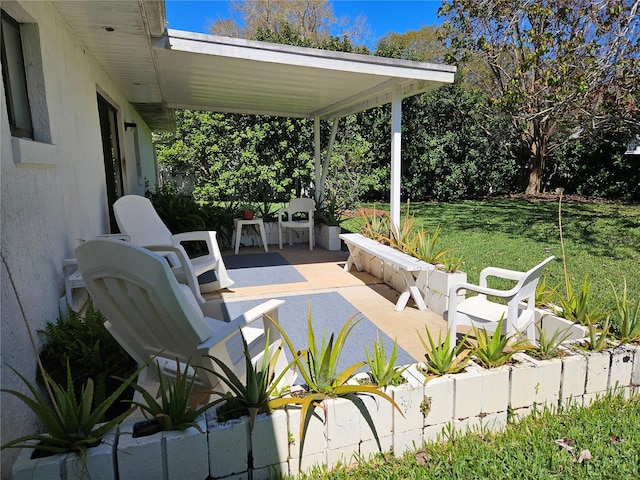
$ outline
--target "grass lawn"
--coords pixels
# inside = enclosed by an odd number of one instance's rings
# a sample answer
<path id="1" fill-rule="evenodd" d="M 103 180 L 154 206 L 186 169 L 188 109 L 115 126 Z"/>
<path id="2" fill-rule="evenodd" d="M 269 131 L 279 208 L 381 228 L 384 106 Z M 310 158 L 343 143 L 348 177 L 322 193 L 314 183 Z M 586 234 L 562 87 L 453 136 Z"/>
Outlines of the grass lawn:
<path id="1" fill-rule="evenodd" d="M 451 248 L 464 260 L 461 269 L 467 273 L 470 282 L 477 284 L 480 270 L 488 265 L 518 270 L 527 270 L 551 254 L 558 258 L 549 268 L 546 277 L 547 287 L 561 286 L 564 293 L 564 279 L 558 219 L 558 201 L 531 201 L 519 199 L 488 199 L 449 203 L 419 202 L 410 204 L 410 213 L 415 217 L 417 225 L 431 231 L 440 226 L 439 243 L 441 247 Z M 568 274 L 574 290 L 580 290 L 585 274 L 589 278 L 593 303 L 609 310 L 613 306 L 612 289 L 607 280 L 611 281 L 620 293 L 625 277 L 627 281 L 630 299 L 637 302 L 640 297 L 640 206 L 612 203 L 562 202 L 562 219 Z M 344 222 L 343 229 L 358 231 L 359 219 L 353 218 Z M 388 205 L 375 204 L 376 208 L 388 210 Z M 407 205 L 402 210 L 403 217 Z"/>
<path id="2" fill-rule="evenodd" d="M 396 460 L 390 453 L 352 467 L 339 467 L 328 473 L 320 468 L 300 478 L 323 480 L 370 479 L 520 479 L 605 479 L 628 480 L 640 478 L 640 395 L 626 402 L 621 396 L 608 395 L 587 408 L 570 407 L 554 416 L 547 410 L 526 418 L 517 423 L 510 423 L 504 431 L 499 433 L 471 433 L 464 435 L 443 434 L 443 442 L 426 444 Z"/>

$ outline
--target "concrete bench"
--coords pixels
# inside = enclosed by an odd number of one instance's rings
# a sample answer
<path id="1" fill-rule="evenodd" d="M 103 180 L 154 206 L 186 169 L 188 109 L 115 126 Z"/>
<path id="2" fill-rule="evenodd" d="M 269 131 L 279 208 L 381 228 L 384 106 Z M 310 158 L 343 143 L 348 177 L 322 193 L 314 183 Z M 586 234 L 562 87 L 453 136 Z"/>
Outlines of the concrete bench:
<path id="1" fill-rule="evenodd" d="M 364 252 L 376 257 L 386 264 L 390 265 L 400 273 L 404 282 L 404 288 L 400 295 L 395 307 L 395 311 L 400 311 L 405 308 L 409 298 L 413 298 L 418 309 L 423 310 L 427 308 L 425 301 L 416 284 L 414 273 L 426 270 L 432 270 L 436 268 L 433 265 L 418 259 L 389 246 L 385 245 L 359 234 L 340 234 L 340 239 L 344 241 L 349 250 L 349 256 L 343 271 L 348 272 L 353 264 L 358 271 L 362 271 L 360 255 Z"/>

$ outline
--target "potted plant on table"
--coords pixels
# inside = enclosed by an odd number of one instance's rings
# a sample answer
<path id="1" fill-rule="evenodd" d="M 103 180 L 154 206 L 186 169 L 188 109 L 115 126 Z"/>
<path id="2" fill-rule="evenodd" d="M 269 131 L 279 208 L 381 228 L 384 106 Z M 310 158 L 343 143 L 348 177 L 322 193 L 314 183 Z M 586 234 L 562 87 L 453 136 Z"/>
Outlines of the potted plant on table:
<path id="1" fill-rule="evenodd" d="M 240 206 L 241 215 L 242 219 L 247 220 L 252 220 L 254 217 L 255 213 L 255 209 L 252 204 L 246 203 Z"/>

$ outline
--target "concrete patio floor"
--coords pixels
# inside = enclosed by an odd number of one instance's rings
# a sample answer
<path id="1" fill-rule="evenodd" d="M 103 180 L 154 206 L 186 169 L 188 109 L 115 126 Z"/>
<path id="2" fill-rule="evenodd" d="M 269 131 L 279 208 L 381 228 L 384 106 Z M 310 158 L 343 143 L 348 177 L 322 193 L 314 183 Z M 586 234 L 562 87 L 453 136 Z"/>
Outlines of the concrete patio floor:
<path id="1" fill-rule="evenodd" d="M 306 244 L 295 244 L 291 246 L 285 245 L 281 251 L 277 245 L 269 245 L 269 252 L 278 252 L 308 280 L 304 282 L 241 288 L 231 288 L 205 295 L 209 311 L 217 311 L 219 303 L 263 298 L 268 299 L 276 298 L 286 300 L 286 296 L 330 292 L 338 292 L 381 330 L 392 339 L 397 339 L 397 344 L 417 361 L 424 361 L 424 348 L 419 338 L 418 333 L 425 338 L 425 327 L 429 328 L 431 335 L 437 337 L 441 330 L 446 335 L 446 324 L 442 317 L 429 310 L 418 310 L 411 300 L 403 311 L 398 312 L 393 309 L 400 293 L 366 272 L 357 272 L 354 267 L 349 273 L 343 271 L 349 253 L 345 251 L 329 251 L 317 246 L 311 252 Z M 264 252 L 262 247 L 241 247 L 238 255 Z M 225 250 L 222 255 L 234 255 L 233 250 Z M 371 346 L 375 339 L 371 338 Z M 305 330 L 307 325 L 301 325 Z"/>

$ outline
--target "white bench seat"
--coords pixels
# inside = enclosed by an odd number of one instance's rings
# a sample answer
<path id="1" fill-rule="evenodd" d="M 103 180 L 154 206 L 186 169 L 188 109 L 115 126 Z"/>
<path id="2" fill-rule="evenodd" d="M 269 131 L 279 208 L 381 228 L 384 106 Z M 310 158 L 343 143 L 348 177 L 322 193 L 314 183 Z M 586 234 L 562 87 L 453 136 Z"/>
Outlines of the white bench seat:
<path id="1" fill-rule="evenodd" d="M 425 262 L 389 246 L 383 244 L 359 234 L 350 233 L 348 234 L 340 234 L 340 239 L 344 241 L 349 250 L 349 256 L 344 269 L 347 273 L 353 264 L 359 272 L 363 269 L 360 257 L 361 253 L 365 252 L 376 257 L 385 263 L 397 270 L 402 276 L 404 283 L 404 288 L 400 295 L 395 307 L 396 312 L 404 309 L 410 297 L 413 298 L 418 309 L 423 310 L 427 308 L 425 301 L 416 284 L 414 273 L 426 270 L 434 270 L 434 265 Z"/>

